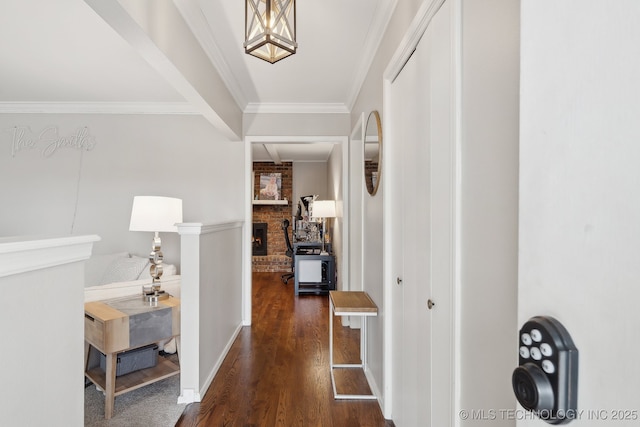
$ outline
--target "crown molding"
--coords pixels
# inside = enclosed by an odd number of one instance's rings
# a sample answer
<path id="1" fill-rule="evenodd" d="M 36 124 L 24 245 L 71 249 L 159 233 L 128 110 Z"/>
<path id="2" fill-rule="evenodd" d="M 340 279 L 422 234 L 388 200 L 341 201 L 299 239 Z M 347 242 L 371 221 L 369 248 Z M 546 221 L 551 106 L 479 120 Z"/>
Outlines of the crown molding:
<path id="1" fill-rule="evenodd" d="M 201 115 L 199 111 L 187 102 L 0 102 L 0 114 L 129 114 L 156 114 L 179 115 Z M 348 114 L 350 111 L 345 104 L 339 103 L 249 103 L 243 113 L 305 114 Z"/>
<path id="2" fill-rule="evenodd" d="M 392 82 L 395 80 L 406 64 L 415 50 L 432 19 L 444 4 L 446 0 L 435 0 L 430 2 L 424 2 L 419 9 L 402 39 L 383 74 L 383 78 Z"/>
<path id="3" fill-rule="evenodd" d="M 245 114 L 263 114 L 267 113 L 278 114 L 349 114 L 350 111 L 346 105 L 342 103 L 249 103 L 246 107 L 244 111 Z"/>
<path id="4" fill-rule="evenodd" d="M 0 102 L 0 114 L 36 114 L 40 113 L 47 114 L 157 114 L 180 115 L 197 115 L 202 114 L 187 102 Z"/>

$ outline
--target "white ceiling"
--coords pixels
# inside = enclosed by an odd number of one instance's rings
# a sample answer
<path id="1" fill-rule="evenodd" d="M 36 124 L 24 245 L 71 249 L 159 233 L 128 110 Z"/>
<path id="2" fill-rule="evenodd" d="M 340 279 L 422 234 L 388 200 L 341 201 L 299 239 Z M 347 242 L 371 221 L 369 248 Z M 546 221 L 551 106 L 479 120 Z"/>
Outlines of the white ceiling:
<path id="1" fill-rule="evenodd" d="M 2 0 L 0 22 L 0 103 L 48 103 L 175 102 L 184 100 L 136 51 L 82 0 Z"/>
<path id="2" fill-rule="evenodd" d="M 349 112 L 368 69 L 384 28 L 396 0 L 297 0 L 297 53 L 275 64 L 270 64 L 243 52 L 244 2 L 240 0 L 173 0 L 217 69 L 226 67 L 231 73 L 220 73 L 240 108 L 246 112 L 291 112 L 296 111 Z M 166 80 L 119 34 L 83 0 L 2 0 L 0 25 L 0 112 L 44 111 L 52 105 L 60 112 L 66 104 L 69 112 L 90 111 L 129 105 L 172 105 L 173 109 L 191 109 L 178 91 Z M 298 155 L 305 161 L 327 159 L 322 144 L 314 144 Z M 294 145 L 276 146 L 282 160 L 297 160 Z M 138 0 L 102 0 L 123 3 Z M 263 154 L 258 146 L 256 153 L 258 160 Z"/>

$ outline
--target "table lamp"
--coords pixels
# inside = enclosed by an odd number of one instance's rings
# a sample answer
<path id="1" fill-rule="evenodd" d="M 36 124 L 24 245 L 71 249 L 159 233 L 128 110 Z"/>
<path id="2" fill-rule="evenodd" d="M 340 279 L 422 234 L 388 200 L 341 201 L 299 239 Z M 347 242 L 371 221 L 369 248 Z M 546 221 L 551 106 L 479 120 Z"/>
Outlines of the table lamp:
<path id="1" fill-rule="evenodd" d="M 161 288 L 161 283 L 163 255 L 161 249 L 161 240 L 159 236 L 159 232 L 177 232 L 177 228 L 175 224 L 182 222 L 182 199 L 154 196 L 134 196 L 129 231 L 146 231 L 154 232 L 154 238 L 152 242 L 152 249 L 149 258 L 151 264 L 150 269 L 150 273 L 152 281 L 150 286 L 143 286 L 143 299 L 149 302 L 156 302 L 168 298 L 169 294 L 164 292 Z"/>
<path id="2" fill-rule="evenodd" d="M 314 200 L 312 206 L 312 216 L 315 218 L 322 218 L 323 229 L 322 238 L 322 250 L 321 255 L 328 255 L 328 253 L 325 249 L 326 231 L 326 218 L 332 218 L 336 217 L 335 200 Z"/>

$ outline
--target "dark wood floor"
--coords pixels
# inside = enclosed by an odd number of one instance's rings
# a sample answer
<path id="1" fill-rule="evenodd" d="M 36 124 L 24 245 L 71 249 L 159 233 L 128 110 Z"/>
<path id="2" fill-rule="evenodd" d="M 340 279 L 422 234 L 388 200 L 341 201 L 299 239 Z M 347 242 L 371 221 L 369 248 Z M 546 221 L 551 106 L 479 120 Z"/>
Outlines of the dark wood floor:
<path id="1" fill-rule="evenodd" d="M 253 273 L 253 307 L 252 326 L 242 329 L 201 402 L 188 405 L 176 426 L 246 426 L 267 427 L 276 426 L 391 427 L 393 423 L 384 419 L 377 401 L 357 400 L 334 400 L 329 370 L 329 312 L 327 296 L 294 296 L 292 280 L 285 286 L 280 280 L 280 273 Z M 353 362 L 359 358 L 359 331 L 341 327 L 339 318 L 334 318 L 335 333 L 334 358 L 337 363 Z M 366 388 L 366 381 L 362 378 L 345 379 L 345 387 Z"/>

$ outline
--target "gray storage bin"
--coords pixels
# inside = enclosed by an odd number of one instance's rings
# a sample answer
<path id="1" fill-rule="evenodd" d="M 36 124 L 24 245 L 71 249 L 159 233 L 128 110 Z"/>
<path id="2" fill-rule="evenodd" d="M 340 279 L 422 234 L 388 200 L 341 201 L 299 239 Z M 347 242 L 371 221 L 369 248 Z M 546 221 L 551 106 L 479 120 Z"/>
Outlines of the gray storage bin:
<path id="1" fill-rule="evenodd" d="M 154 344 L 117 354 L 116 372 L 116 376 L 124 375 L 138 370 L 152 367 L 157 365 L 158 357 L 158 347 L 156 344 Z M 103 354 L 100 355 L 100 367 L 106 371 L 106 356 Z"/>

